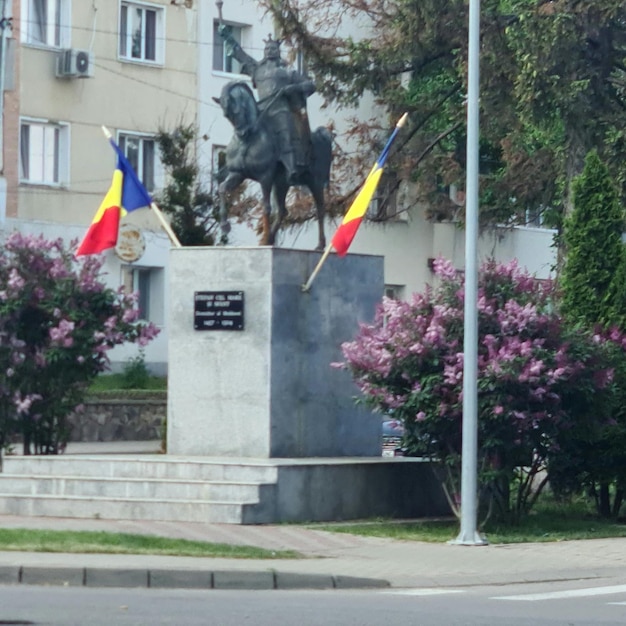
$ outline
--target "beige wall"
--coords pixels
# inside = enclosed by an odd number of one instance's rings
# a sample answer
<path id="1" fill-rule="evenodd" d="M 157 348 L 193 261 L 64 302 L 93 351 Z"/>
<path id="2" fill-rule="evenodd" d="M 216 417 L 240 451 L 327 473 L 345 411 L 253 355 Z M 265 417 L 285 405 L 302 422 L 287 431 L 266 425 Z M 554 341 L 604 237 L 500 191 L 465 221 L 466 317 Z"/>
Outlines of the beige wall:
<path id="1" fill-rule="evenodd" d="M 456 268 L 461 269 L 465 266 L 465 231 L 454 223 L 432 223 L 424 219 L 423 207 L 418 206 L 411 211 L 407 220 L 378 224 L 364 222 L 360 227 L 350 247 L 349 253 L 384 255 L 384 284 L 404 287 L 403 297 L 408 298 L 413 292 L 422 292 L 426 284 L 433 282 L 433 274 L 429 266 L 429 260 L 440 256 L 450 260 Z M 490 257 L 504 263 L 516 258 L 520 266 L 539 278 L 551 278 L 556 258 L 553 243 L 554 231 L 538 228 L 508 228 L 482 233 L 478 241 L 479 264 Z M 279 245 L 298 249 L 313 250 L 317 243 L 317 226 L 313 221 L 300 228 L 281 233 Z M 233 229 L 231 240 L 234 246 L 256 245 L 257 235 L 250 230 L 240 226 Z M 340 221 L 330 222 L 326 222 L 326 237 L 329 242 Z"/>
<path id="2" fill-rule="evenodd" d="M 3 121 L 3 168 L 2 173 L 7 181 L 6 217 L 15 217 L 18 213 L 18 159 L 19 115 L 20 98 L 19 94 L 20 54 L 19 46 L 16 45 L 13 71 L 15 88 L 10 91 L 5 91 L 4 98 Z M 14 37 L 20 32 L 21 26 L 19 17 L 20 11 L 20 0 L 13 0 L 13 26 L 12 33 Z"/>
<path id="3" fill-rule="evenodd" d="M 64 79 L 55 77 L 56 51 L 21 45 L 20 116 L 55 120 L 70 123 L 70 158 L 69 185 L 67 189 L 21 185 L 19 197 L 19 218 L 38 219 L 81 224 L 89 223 L 110 183 L 115 162 L 113 153 L 101 130 L 103 124 L 114 134 L 118 129 L 152 134 L 161 128 L 172 129 L 180 122 L 192 123 L 196 115 L 196 10 L 171 4 L 169 0 L 152 0 L 152 4 L 162 4 L 165 8 L 165 65 L 154 67 L 118 60 L 118 36 L 119 2 L 115 0 L 100 0 L 96 2 L 72 2 L 72 48 L 92 50 L 94 57 L 94 77 Z M 132 216 L 136 221 L 152 223 L 150 213 L 142 211 Z"/>

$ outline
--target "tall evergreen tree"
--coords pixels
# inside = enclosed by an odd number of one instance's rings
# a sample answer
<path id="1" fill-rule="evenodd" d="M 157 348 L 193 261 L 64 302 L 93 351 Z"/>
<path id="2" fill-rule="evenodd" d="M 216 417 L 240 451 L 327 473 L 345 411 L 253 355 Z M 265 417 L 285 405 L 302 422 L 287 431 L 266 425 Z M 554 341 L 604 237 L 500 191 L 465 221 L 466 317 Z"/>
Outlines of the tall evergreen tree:
<path id="1" fill-rule="evenodd" d="M 565 258 L 560 277 L 562 296 L 562 312 L 571 324 L 585 329 L 609 330 L 616 339 L 614 348 L 607 353 L 612 364 L 611 373 L 602 385 L 609 391 L 607 403 L 601 403 L 590 410 L 586 421 L 565 435 L 568 442 L 563 444 L 564 453 L 556 456 L 551 470 L 553 487 L 558 490 L 569 482 L 579 488 L 583 485 L 588 492 L 594 494 L 598 510 L 603 516 L 618 515 L 626 488 L 625 458 L 626 414 L 624 410 L 625 402 L 626 365 L 622 341 L 614 327 L 626 328 L 626 256 L 622 239 L 625 217 L 613 179 L 596 152 L 592 151 L 586 157 L 583 172 L 573 182 L 573 210 L 565 222 L 563 235 Z"/>
<path id="2" fill-rule="evenodd" d="M 219 242 L 222 235 L 219 228 L 218 201 L 212 192 L 203 186 L 195 156 L 195 148 L 196 132 L 194 126 L 181 124 L 171 132 L 160 130 L 157 139 L 162 162 L 168 176 L 168 181 L 159 199 L 160 205 L 164 212 L 171 215 L 172 227 L 181 244 L 185 246 L 202 246 L 213 245 Z"/>
<path id="3" fill-rule="evenodd" d="M 620 284 L 626 270 L 626 260 L 622 238 L 625 220 L 624 211 L 619 200 L 615 185 L 607 167 L 602 163 L 596 151 L 592 151 L 587 155 L 583 172 L 573 182 L 573 211 L 565 220 L 563 238 L 565 259 L 560 278 L 562 293 L 562 311 L 571 322 L 582 323 L 587 326 L 616 324 L 623 326 L 624 313 L 620 301 L 625 288 Z"/>

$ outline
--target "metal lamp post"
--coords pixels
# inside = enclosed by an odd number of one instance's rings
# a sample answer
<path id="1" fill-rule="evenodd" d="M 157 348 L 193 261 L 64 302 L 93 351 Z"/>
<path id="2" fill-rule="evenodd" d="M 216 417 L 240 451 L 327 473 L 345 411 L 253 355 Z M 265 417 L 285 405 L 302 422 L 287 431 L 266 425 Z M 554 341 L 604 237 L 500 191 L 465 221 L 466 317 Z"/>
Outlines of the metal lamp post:
<path id="1" fill-rule="evenodd" d="M 480 0 L 469 0 L 468 86 L 467 103 L 467 161 L 466 184 L 466 236 L 465 269 L 464 336 L 463 418 L 462 433 L 461 527 L 458 537 L 450 543 L 460 545 L 485 545 L 486 541 L 477 533 L 477 403 L 478 319 L 477 308 L 478 282 L 477 252 L 479 191 L 478 187 L 479 169 L 479 80 L 480 28 Z"/>

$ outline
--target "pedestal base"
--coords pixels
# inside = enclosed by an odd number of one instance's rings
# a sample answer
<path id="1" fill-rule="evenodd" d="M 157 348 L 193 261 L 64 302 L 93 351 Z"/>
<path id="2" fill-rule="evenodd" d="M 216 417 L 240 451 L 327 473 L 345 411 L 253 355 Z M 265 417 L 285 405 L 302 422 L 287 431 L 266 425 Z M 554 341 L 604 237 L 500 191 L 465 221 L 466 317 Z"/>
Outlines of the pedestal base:
<path id="1" fill-rule="evenodd" d="M 175 455 L 276 458 L 380 456 L 381 450 L 381 417 L 355 405 L 354 397 L 358 392 L 348 373 L 331 367 L 331 363 L 342 360 L 341 344 L 354 338 L 360 322 L 370 322 L 384 289 L 382 256 L 350 255 L 344 258 L 330 256 L 309 292 L 304 293 L 301 288 L 319 260 L 320 253 L 264 247 L 248 248 L 210 248 L 180 248 L 171 250 L 170 277 L 168 408 L 168 452 Z M 194 294 L 200 292 L 206 297 L 236 293 L 242 296 L 243 314 L 235 317 L 242 330 L 214 329 L 217 325 L 194 329 Z"/>

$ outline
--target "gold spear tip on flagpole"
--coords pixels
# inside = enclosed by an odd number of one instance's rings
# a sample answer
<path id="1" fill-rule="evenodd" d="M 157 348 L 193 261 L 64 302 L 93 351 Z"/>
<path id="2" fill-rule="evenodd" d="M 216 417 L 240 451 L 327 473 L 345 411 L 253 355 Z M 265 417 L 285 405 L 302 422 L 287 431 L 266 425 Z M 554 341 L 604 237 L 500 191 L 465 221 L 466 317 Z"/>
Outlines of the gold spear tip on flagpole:
<path id="1" fill-rule="evenodd" d="M 400 119 L 397 124 L 396 123 L 397 128 L 402 128 L 406 122 L 408 118 L 408 112 L 405 112 Z"/>
<path id="2" fill-rule="evenodd" d="M 112 135 L 108 129 L 103 125 L 104 126 L 101 126 L 103 132 L 106 138 L 110 140 L 112 137 Z"/>

